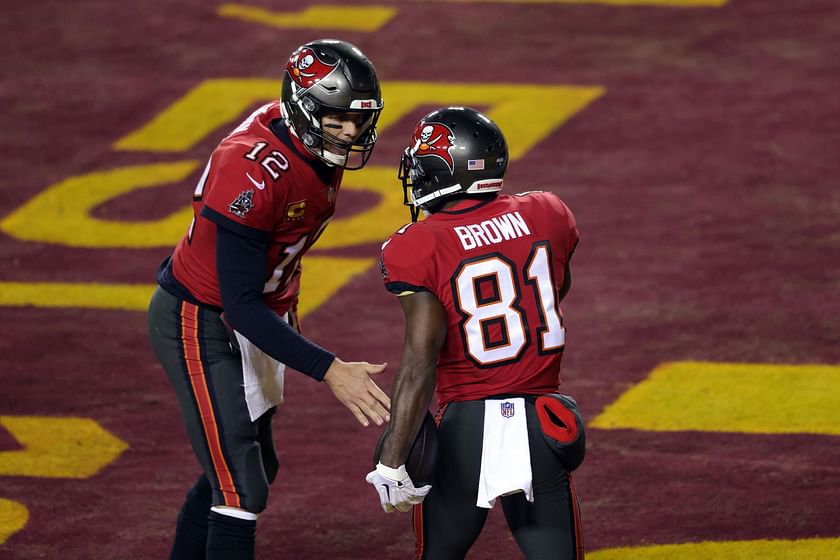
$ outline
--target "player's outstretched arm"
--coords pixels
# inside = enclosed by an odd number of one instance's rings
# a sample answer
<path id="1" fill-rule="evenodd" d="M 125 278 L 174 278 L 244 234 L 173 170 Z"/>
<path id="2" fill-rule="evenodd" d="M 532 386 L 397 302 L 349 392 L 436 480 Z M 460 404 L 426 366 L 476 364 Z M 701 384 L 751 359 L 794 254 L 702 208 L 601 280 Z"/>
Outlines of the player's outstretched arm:
<path id="1" fill-rule="evenodd" d="M 436 359 L 444 342 L 447 330 L 445 311 L 441 303 L 432 293 L 423 291 L 398 298 L 405 316 L 405 332 L 403 352 L 400 365 L 396 374 L 392 393 L 394 397 L 393 417 L 384 442 L 380 461 L 385 465 L 396 468 L 403 464 L 422 422 L 434 394 L 436 374 Z"/>
<path id="2" fill-rule="evenodd" d="M 394 384 L 394 417 L 385 436 L 379 461 L 375 469 L 367 475 L 366 481 L 375 487 L 379 497 L 384 512 L 400 511 L 410 511 L 414 505 L 421 503 L 431 489 L 430 485 L 416 487 L 408 474 L 404 463 L 431 401 L 435 386 L 436 358 L 444 342 L 446 333 L 445 311 L 434 295 L 427 291 L 399 297 L 405 316 L 405 336 L 402 360 Z"/>
<path id="3" fill-rule="evenodd" d="M 372 364 L 365 362 L 344 362 L 336 357 L 323 378 L 329 386 L 338 401 L 348 408 L 363 426 L 369 426 L 369 419 L 378 425 L 390 420 L 390 399 L 369 376 L 378 374 L 384 371 L 388 364 Z"/>

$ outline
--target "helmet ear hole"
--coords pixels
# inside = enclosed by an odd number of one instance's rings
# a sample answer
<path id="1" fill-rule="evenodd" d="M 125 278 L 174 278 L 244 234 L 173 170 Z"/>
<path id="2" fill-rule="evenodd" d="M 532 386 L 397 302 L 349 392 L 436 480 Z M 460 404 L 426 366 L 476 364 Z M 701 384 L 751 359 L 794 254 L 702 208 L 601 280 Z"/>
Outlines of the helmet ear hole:
<path id="1" fill-rule="evenodd" d="M 305 110 L 310 112 L 314 112 L 317 108 L 317 104 L 311 97 L 307 97 L 303 99 L 302 104 Z"/>

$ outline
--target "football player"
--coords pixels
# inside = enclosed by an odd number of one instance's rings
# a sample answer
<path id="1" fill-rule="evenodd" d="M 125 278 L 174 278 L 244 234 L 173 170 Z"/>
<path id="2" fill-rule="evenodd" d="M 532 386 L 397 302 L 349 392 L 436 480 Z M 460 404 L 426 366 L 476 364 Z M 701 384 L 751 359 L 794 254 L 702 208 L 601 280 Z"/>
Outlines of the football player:
<path id="1" fill-rule="evenodd" d="M 418 558 L 440 560 L 463 559 L 481 531 L 490 508 L 499 498 L 512 534 L 527 559 L 579 559 L 583 554 L 579 509 L 569 473 L 582 462 L 584 449 L 583 425 L 573 398 L 557 393 L 566 334 L 559 304 L 571 286 L 569 263 L 579 239 L 574 215 L 552 192 L 500 194 L 508 162 L 507 142 L 498 126 L 479 111 L 459 106 L 433 111 L 420 121 L 402 158 L 400 176 L 414 222 L 400 229 L 384 243 L 380 262 L 386 288 L 397 295 L 405 316 L 404 348 L 392 395 L 392 417 L 377 466 L 366 478 L 376 488 L 384 511 L 413 509 Z M 438 399 L 438 460 L 434 484 L 416 488 L 403 463 L 436 390 Z M 420 211 L 427 217 L 416 223 Z"/>
<path id="2" fill-rule="evenodd" d="M 203 471 L 187 496 L 179 516 L 170 558 L 253 558 L 257 515 L 266 508 L 269 486 L 279 469 L 270 424 L 276 405 L 282 400 L 283 376 L 286 365 L 326 384 L 363 426 L 389 420 L 389 399 L 369 376 L 383 371 L 386 365 L 344 361 L 300 335 L 295 315 L 301 273 L 300 260 L 326 228 L 334 212 L 343 171 L 364 167 L 377 140 L 376 126 L 383 102 L 374 66 L 357 47 L 339 40 L 319 40 L 302 45 L 290 57 L 285 68 L 280 99 L 260 107 L 224 139 L 213 152 L 193 193 L 194 218 L 183 238 L 158 271 L 159 286 L 150 303 L 148 321 L 150 341 L 174 388 L 191 443 Z"/>

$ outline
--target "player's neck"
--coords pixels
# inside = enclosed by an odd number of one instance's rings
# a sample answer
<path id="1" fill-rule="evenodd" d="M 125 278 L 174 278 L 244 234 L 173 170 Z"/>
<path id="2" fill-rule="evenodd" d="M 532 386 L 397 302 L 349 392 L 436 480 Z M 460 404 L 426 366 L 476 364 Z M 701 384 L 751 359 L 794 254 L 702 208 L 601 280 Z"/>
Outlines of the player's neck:
<path id="1" fill-rule="evenodd" d="M 438 211 L 464 210 L 469 209 L 475 206 L 482 205 L 490 200 L 493 197 L 481 196 L 464 196 L 466 197 L 461 197 L 445 202 Z"/>

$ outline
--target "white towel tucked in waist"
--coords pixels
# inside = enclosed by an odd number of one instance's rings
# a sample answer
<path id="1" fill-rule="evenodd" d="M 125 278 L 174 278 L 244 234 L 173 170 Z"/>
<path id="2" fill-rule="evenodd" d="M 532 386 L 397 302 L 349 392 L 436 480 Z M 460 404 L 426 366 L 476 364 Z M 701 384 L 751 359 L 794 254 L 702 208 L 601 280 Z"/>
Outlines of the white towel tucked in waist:
<path id="1" fill-rule="evenodd" d="M 519 491 L 524 492 L 528 501 L 533 503 L 532 475 L 524 398 L 513 398 L 501 400 L 486 400 L 481 468 L 476 506 L 491 509 L 497 497 L 515 493 Z"/>
<path id="2" fill-rule="evenodd" d="M 243 387 L 251 421 L 254 421 L 272 407 L 283 402 L 284 375 L 285 365 L 277 361 L 259 349 L 239 332 L 234 331 L 240 348 L 243 371 Z"/>

